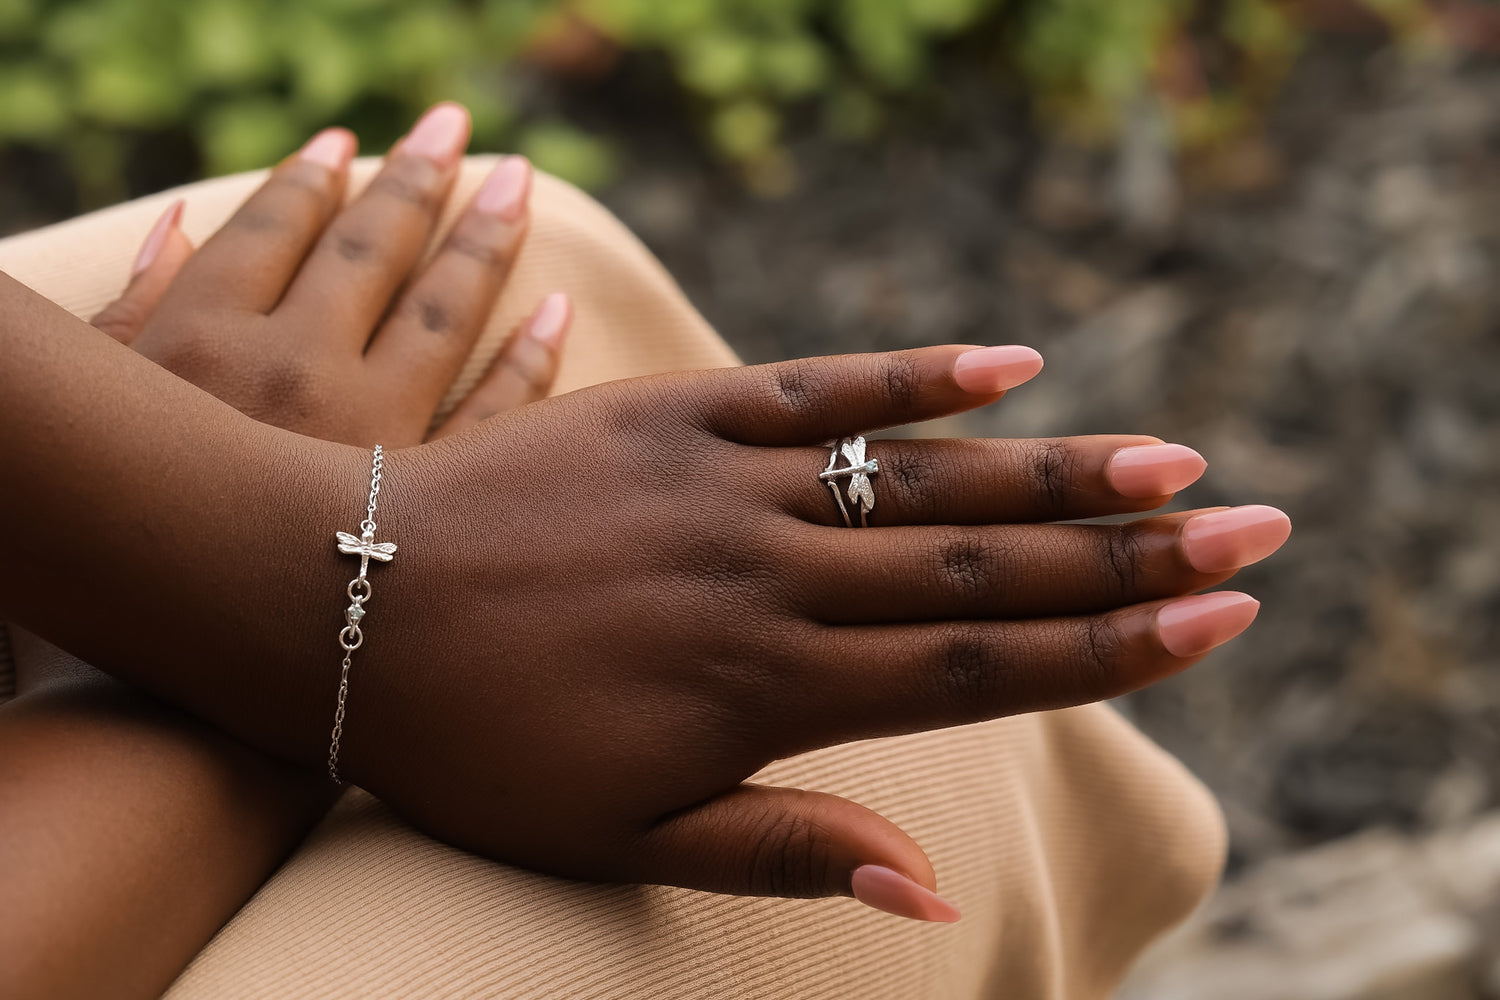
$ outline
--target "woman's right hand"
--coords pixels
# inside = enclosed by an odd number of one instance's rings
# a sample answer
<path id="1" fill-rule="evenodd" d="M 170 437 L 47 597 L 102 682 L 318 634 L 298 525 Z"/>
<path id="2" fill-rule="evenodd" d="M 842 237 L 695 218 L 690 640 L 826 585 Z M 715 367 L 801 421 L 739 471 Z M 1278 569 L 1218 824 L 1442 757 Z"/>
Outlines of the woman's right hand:
<path id="1" fill-rule="evenodd" d="M 375 591 L 351 681 L 341 769 L 433 835 L 492 857 L 557 874 L 769 895 L 820 896 L 858 891 L 914 916 L 952 916 L 933 895 L 934 874 L 919 846 L 890 822 L 851 801 L 812 791 L 745 784 L 767 762 L 821 746 L 1094 702 L 1177 673 L 1250 625 L 1259 604 L 1242 593 L 1183 596 L 1215 585 L 1279 547 L 1291 529 L 1285 515 L 1265 506 L 1178 513 L 1116 525 L 1051 523 L 1158 508 L 1204 469 L 1195 452 L 1147 437 L 1107 436 L 1044 440 L 874 441 L 876 507 L 869 528 L 847 529 L 823 481 L 828 440 L 990 404 L 1041 367 L 1030 349 L 938 347 L 889 354 L 837 357 L 606 383 L 495 418 L 450 439 L 388 454 L 381 496 L 380 538 L 400 545 L 394 562 L 371 571 Z M 351 524 L 362 505 L 367 468 L 356 458 L 347 470 Z M 343 580 L 327 580 L 330 613 Z"/>

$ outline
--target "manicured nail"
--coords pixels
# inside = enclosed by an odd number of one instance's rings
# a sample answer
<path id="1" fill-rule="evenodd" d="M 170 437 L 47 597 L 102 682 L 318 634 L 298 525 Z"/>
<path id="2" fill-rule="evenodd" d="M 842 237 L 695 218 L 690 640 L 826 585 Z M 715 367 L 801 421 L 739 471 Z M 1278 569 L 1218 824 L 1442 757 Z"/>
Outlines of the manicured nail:
<path id="1" fill-rule="evenodd" d="M 1043 359 L 1038 352 L 1026 346 L 1011 345 L 974 349 L 959 355 L 953 366 L 953 379 L 962 390 L 975 394 L 987 395 L 1010 389 L 1033 378 L 1043 367 Z"/>
<path id="2" fill-rule="evenodd" d="M 1179 444 L 1127 446 L 1115 452 L 1108 463 L 1106 474 L 1111 486 L 1122 496 L 1133 498 L 1152 498 L 1177 492 L 1198 480 L 1206 468 L 1206 461 L 1195 450 Z"/>
<path id="3" fill-rule="evenodd" d="M 466 109 L 454 103 L 441 103 L 428 110 L 418 121 L 400 144 L 401 150 L 426 157 L 442 166 L 451 166 L 461 156 L 469 138 L 470 122 Z"/>
<path id="4" fill-rule="evenodd" d="M 951 903 L 907 877 L 889 868 L 873 865 L 864 865 L 854 870 L 850 879 L 855 899 L 873 908 L 902 917 L 935 922 L 954 922 L 960 919 L 960 912 Z"/>
<path id="5" fill-rule="evenodd" d="M 159 254 L 171 232 L 178 226 L 185 204 L 184 200 L 178 199 L 172 203 L 153 226 L 140 249 L 132 267 L 131 276 L 133 278 L 149 268 Z"/>
<path id="6" fill-rule="evenodd" d="M 1254 621 L 1261 603 L 1247 594 L 1236 592 L 1215 592 L 1184 598 L 1163 606 L 1157 613 L 1157 628 L 1162 645 L 1175 657 L 1184 658 L 1199 656 L 1239 635 Z"/>
<path id="7" fill-rule="evenodd" d="M 318 133 L 303 147 L 299 154 L 300 159 L 318 164 L 332 171 L 339 171 L 346 167 L 353 156 L 357 145 L 355 136 L 347 130 L 340 128 L 329 128 Z"/>
<path id="8" fill-rule="evenodd" d="M 488 176 L 475 196 L 475 207 L 480 212 L 498 217 L 507 222 L 517 222 L 524 214 L 533 174 L 531 165 L 526 158 L 519 156 L 510 156 L 503 159 Z"/>
<path id="9" fill-rule="evenodd" d="M 1281 547 L 1291 533 L 1291 521 L 1285 513 L 1273 507 L 1261 505 L 1250 505 L 1197 515 L 1186 522 L 1182 531 L 1182 542 L 1188 562 L 1199 572 L 1214 573 L 1230 571 L 1264 559 Z"/>
<path id="10" fill-rule="evenodd" d="M 571 302 L 566 294 L 558 292 L 549 294 L 536 309 L 528 321 L 527 334 L 534 339 L 550 347 L 556 347 L 560 342 L 571 318 Z"/>

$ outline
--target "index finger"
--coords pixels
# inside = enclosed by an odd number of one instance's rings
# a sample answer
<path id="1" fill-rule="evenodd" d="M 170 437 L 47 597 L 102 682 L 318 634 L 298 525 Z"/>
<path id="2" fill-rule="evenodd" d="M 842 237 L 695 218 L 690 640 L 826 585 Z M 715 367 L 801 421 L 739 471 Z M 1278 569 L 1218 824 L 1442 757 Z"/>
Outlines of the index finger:
<path id="1" fill-rule="evenodd" d="M 749 445 L 784 446 L 819 444 L 830 439 L 955 414 L 998 400 L 1006 391 L 1033 378 L 1043 367 L 1040 353 L 1021 345 L 978 347 L 948 345 L 884 353 L 823 357 L 700 373 L 693 377 L 708 380 L 708 396 L 701 413 L 709 428 L 726 439 Z"/>

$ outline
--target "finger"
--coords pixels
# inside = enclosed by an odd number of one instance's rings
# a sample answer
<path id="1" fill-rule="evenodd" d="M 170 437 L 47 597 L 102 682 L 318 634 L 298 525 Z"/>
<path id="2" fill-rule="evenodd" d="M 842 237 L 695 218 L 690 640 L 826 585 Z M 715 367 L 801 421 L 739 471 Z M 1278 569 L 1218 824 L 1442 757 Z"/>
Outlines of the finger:
<path id="1" fill-rule="evenodd" d="M 811 689 L 795 700 L 813 714 L 803 726 L 789 719 L 788 730 L 816 734 L 820 742 L 793 749 L 970 723 L 1005 716 L 1076 706 L 1122 695 L 1183 670 L 1212 649 L 1242 633 L 1255 618 L 1260 603 L 1244 593 L 1216 592 L 1132 606 L 1100 615 L 1015 621 L 980 621 L 828 627 L 816 641 L 809 658 L 823 666 L 805 677 Z M 858 663 L 857 683 L 849 663 Z M 855 661 L 844 654 L 857 649 Z"/>
<path id="2" fill-rule="evenodd" d="M 175 284 L 167 296 L 175 305 L 238 309 L 265 314 L 279 302 L 310 248 L 342 201 L 349 163 L 358 147 L 356 137 L 346 129 L 334 128 L 319 133 L 298 152 L 275 168 L 267 180 L 195 254 L 182 270 L 183 280 Z"/>
<path id="3" fill-rule="evenodd" d="M 129 283 L 118 299 L 110 303 L 91 320 L 91 324 L 127 346 L 133 341 L 154 311 L 173 280 L 194 251 L 192 245 L 179 226 L 185 202 L 179 199 L 173 202 L 153 226 L 142 246 L 133 265 Z"/>
<path id="4" fill-rule="evenodd" d="M 1273 507 L 1248 506 L 1171 514 L 1123 524 L 1063 525 L 1006 525 L 963 528 L 894 528 L 877 532 L 819 531 L 799 554 L 798 564 L 839 566 L 837 577 L 807 580 L 806 610 L 827 623 L 972 619 L 1011 619 L 1090 614 L 1194 592 L 1225 582 L 1238 569 L 1264 559 L 1280 548 L 1292 531 L 1288 516 Z"/>
<path id="5" fill-rule="evenodd" d="M 428 110 L 392 151 L 368 187 L 329 225 L 292 283 L 277 313 L 285 312 L 291 329 L 324 330 L 361 352 L 396 294 L 418 261 L 453 182 L 471 130 L 468 112 L 458 104 L 442 103 Z"/>
<path id="6" fill-rule="evenodd" d="M 953 414 L 995 401 L 1008 389 L 1032 379 L 1042 367 L 1042 357 L 1029 347 L 1013 346 L 981 348 L 942 346 L 887 353 L 823 357 L 765 365 L 691 373 L 692 391 L 701 402 L 701 416 L 711 429 L 727 439 L 747 444 L 779 446 L 819 444 L 829 439 Z"/>
<path id="7" fill-rule="evenodd" d="M 402 295 L 395 309 L 368 346 L 367 358 L 376 374 L 402 394 L 414 394 L 428 410 L 434 409 L 459 372 L 490 315 L 526 233 L 528 218 L 527 203 L 532 177 L 532 166 L 521 156 L 504 157 L 476 193 L 427 268 Z"/>
<path id="8" fill-rule="evenodd" d="M 1101 435 L 1051 439 L 889 440 L 867 441 L 864 455 L 879 464 L 869 481 L 876 505 L 868 511 L 870 526 L 934 524 L 988 524 L 1068 520 L 1155 509 L 1199 478 L 1207 466 L 1205 460 L 1193 449 L 1143 436 Z M 829 450 L 778 449 L 767 456 L 776 464 L 775 476 L 789 513 L 816 524 L 843 526 L 839 500 L 851 511 L 850 475 L 828 474 Z M 839 469 L 851 465 L 841 454 L 835 463 Z"/>
<path id="9" fill-rule="evenodd" d="M 798 898 L 850 895 L 875 908 L 914 919 L 947 922 L 958 920 L 958 909 L 935 894 L 936 878 L 930 863 L 917 843 L 889 820 L 849 800 L 824 793 L 788 788 L 747 784 L 698 806 L 664 819 L 643 837 L 627 863 L 629 880 L 681 886 L 729 894 Z"/>
<path id="10" fill-rule="evenodd" d="M 544 397 L 549 393 L 556 376 L 562 343 L 572 319 L 571 300 L 564 293 L 554 293 L 546 298 L 533 313 L 512 335 L 483 378 L 432 437 L 440 437 L 460 431 L 498 413 L 503 413 Z"/>

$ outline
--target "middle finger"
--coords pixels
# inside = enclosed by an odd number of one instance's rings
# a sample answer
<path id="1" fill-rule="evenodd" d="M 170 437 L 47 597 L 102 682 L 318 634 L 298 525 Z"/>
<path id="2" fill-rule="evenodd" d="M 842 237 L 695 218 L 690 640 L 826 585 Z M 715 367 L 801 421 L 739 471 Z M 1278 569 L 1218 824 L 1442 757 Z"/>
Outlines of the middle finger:
<path id="1" fill-rule="evenodd" d="M 377 176 L 326 230 L 275 312 L 293 320 L 292 328 L 330 331 L 332 337 L 363 352 L 376 326 L 421 255 L 452 184 L 469 136 L 468 112 L 456 104 L 440 104 L 429 110 L 388 156 Z"/>

